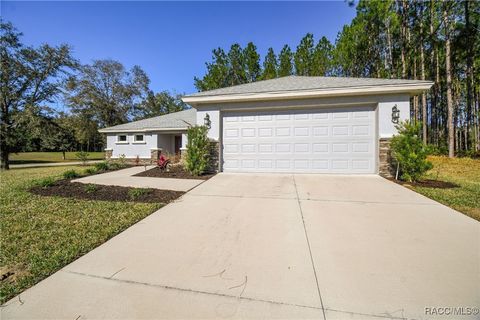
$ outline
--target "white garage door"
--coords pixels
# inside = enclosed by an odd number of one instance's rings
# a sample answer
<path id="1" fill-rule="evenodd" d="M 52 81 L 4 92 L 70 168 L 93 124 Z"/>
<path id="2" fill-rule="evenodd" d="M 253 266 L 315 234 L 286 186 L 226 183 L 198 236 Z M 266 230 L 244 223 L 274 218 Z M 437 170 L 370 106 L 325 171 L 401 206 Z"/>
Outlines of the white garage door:
<path id="1" fill-rule="evenodd" d="M 223 114 L 223 171 L 228 172 L 301 172 L 324 173 L 375 173 L 375 115 L 373 107 L 343 107 L 345 108 L 287 111 L 232 112 Z"/>

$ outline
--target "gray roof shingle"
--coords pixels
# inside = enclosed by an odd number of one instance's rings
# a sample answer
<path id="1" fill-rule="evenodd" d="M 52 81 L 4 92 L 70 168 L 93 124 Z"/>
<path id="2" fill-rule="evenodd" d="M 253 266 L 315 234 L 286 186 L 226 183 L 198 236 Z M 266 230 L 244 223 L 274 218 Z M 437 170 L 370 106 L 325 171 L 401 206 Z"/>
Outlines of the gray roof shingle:
<path id="1" fill-rule="evenodd" d="M 383 86 L 409 84 L 427 84 L 431 83 L 430 81 L 395 79 L 365 78 L 337 77 L 321 77 L 299 76 L 289 76 L 279 78 L 261 81 L 212 90 L 195 93 L 185 97 L 197 97 L 216 96 L 234 94 L 242 94 L 270 92 L 293 91 L 324 89 L 378 86 Z"/>
<path id="2" fill-rule="evenodd" d="M 188 109 L 181 111 L 136 121 L 105 128 L 98 131 L 103 132 L 117 132 L 137 130 L 142 131 L 148 130 L 153 131 L 156 129 L 176 129 L 183 130 L 188 128 L 188 126 L 196 124 L 196 109 Z"/>

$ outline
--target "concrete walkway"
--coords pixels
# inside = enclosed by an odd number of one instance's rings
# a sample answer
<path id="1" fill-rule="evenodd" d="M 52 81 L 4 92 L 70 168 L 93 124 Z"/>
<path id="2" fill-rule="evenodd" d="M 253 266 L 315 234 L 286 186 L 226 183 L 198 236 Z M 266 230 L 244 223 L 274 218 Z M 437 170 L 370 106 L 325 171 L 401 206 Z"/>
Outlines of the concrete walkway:
<path id="1" fill-rule="evenodd" d="M 49 319 L 126 318 L 201 319 L 227 318 L 346 319 L 441 319 L 427 313 L 425 308 L 452 307 L 478 307 L 480 302 L 480 223 L 446 207 L 377 176 L 271 175 L 219 174 L 189 192 L 177 201 L 166 206 L 7 303 L 1 310 L 2 319 L 36 318 Z M 478 319 L 478 315 L 454 317 L 460 319 Z"/>
<path id="2" fill-rule="evenodd" d="M 186 179 L 166 178 L 144 177 L 138 177 L 133 175 L 155 167 L 153 166 L 137 166 L 129 168 L 85 177 L 73 180 L 74 182 L 89 183 L 105 185 L 110 185 L 141 188 L 152 188 L 177 191 L 187 191 L 195 187 L 205 181 L 198 179 Z"/>
<path id="3" fill-rule="evenodd" d="M 74 162 L 66 162 L 46 163 L 38 163 L 18 164 L 10 164 L 10 168 L 13 169 L 27 168 L 44 167 L 66 166 L 79 165 L 83 165 L 83 162 L 80 162 L 76 161 Z M 90 165 L 96 163 L 104 161 L 102 160 L 90 160 L 92 161 L 87 161 L 86 165 Z"/>

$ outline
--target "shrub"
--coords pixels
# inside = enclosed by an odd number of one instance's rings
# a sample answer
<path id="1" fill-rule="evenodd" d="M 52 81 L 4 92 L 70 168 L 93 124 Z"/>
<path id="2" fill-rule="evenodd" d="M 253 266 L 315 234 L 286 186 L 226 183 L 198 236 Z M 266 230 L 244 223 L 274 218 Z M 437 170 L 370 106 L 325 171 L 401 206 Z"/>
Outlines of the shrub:
<path id="1" fill-rule="evenodd" d="M 108 164 L 109 170 L 117 170 L 123 168 L 123 166 L 118 162 L 111 162 Z"/>
<path id="2" fill-rule="evenodd" d="M 41 179 L 35 180 L 34 181 L 34 185 L 39 187 L 46 188 L 51 186 L 55 183 L 56 179 L 52 177 L 46 177 Z"/>
<path id="3" fill-rule="evenodd" d="M 427 171 L 433 167 L 431 163 L 426 160 L 428 153 L 428 149 L 418 134 L 420 131 L 420 123 L 414 124 L 407 121 L 400 124 L 397 127 L 399 134 L 393 137 L 391 141 L 391 148 L 393 156 L 397 163 L 401 179 L 409 182 L 416 181 Z"/>
<path id="4" fill-rule="evenodd" d="M 193 126 L 188 129 L 187 134 L 188 141 L 187 144 L 187 151 L 185 159 L 185 166 L 187 170 L 193 175 L 198 176 L 203 174 L 207 170 L 209 161 L 209 145 L 210 143 L 207 136 L 208 128 L 205 126 Z"/>
<path id="5" fill-rule="evenodd" d="M 63 173 L 63 178 L 66 179 L 73 179 L 79 177 L 79 175 L 75 170 L 71 169 L 72 170 L 68 170 Z"/>
<path id="6" fill-rule="evenodd" d="M 131 199 L 133 200 L 137 199 L 142 196 L 150 193 L 151 191 L 152 193 L 152 189 L 146 188 L 131 188 L 133 189 L 129 189 L 128 193 Z"/>
<path id="7" fill-rule="evenodd" d="M 119 164 L 122 168 L 127 166 L 127 162 L 125 154 L 123 154 L 119 156 L 118 161 Z"/>
<path id="8" fill-rule="evenodd" d="M 84 151 L 80 151 L 75 154 L 76 158 L 77 158 L 81 161 L 83 165 L 85 165 L 88 159 L 89 153 L 88 153 Z"/>
<path id="9" fill-rule="evenodd" d="M 96 192 L 98 188 L 95 184 L 86 184 L 84 188 L 85 192 L 90 193 Z"/>
<path id="10" fill-rule="evenodd" d="M 85 169 L 85 174 L 90 175 L 96 174 L 97 173 L 97 169 L 94 167 L 90 168 Z"/>
<path id="11" fill-rule="evenodd" d="M 110 168 L 110 166 L 108 162 L 104 161 L 96 163 L 95 164 L 94 166 L 96 170 L 101 172 L 102 171 L 108 171 Z"/>

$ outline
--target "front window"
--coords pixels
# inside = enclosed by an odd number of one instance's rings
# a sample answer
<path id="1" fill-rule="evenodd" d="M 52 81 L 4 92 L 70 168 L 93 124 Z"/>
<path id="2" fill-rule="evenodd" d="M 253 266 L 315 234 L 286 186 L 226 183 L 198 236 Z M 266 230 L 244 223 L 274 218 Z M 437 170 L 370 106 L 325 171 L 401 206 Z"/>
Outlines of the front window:
<path id="1" fill-rule="evenodd" d="M 117 141 L 120 142 L 127 142 L 127 135 L 118 135 L 117 137 Z"/>
<path id="2" fill-rule="evenodd" d="M 134 141 L 137 142 L 143 142 L 144 140 L 144 135 L 140 134 L 136 134 L 138 135 L 134 135 Z"/>

